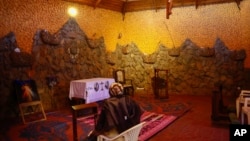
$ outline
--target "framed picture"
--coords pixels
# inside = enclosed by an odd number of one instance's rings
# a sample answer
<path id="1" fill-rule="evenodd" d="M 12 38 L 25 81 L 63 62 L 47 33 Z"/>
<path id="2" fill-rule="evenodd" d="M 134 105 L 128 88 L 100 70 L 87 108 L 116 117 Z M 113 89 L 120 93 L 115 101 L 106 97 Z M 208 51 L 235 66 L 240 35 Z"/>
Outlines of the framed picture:
<path id="1" fill-rule="evenodd" d="M 36 84 L 34 80 L 16 80 L 13 82 L 14 88 L 14 90 L 17 97 L 18 102 L 20 103 L 24 103 L 29 102 L 36 101 L 40 100 L 39 94 L 38 93 Z"/>

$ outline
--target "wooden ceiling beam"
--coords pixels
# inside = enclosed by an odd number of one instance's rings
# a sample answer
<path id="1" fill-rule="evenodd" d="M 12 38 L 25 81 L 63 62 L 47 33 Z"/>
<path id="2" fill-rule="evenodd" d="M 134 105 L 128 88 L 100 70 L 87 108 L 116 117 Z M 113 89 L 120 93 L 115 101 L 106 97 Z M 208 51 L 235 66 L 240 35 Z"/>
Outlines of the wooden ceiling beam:
<path id="1" fill-rule="evenodd" d="M 96 0 L 95 7 L 96 8 L 102 0 Z"/>
<path id="2" fill-rule="evenodd" d="M 95 4 L 95 0 L 62 0 L 65 1 L 75 3 L 86 5 L 93 7 Z"/>
<path id="3" fill-rule="evenodd" d="M 155 11 L 157 12 L 158 8 L 157 7 L 157 0 L 153 0 L 154 6 Z"/>
<path id="4" fill-rule="evenodd" d="M 241 0 L 235 0 L 236 3 L 238 8 L 239 8 L 240 11 L 240 4 Z"/>
<path id="5" fill-rule="evenodd" d="M 148 10 L 157 9 L 165 9 L 166 7 L 166 0 L 136 0 L 132 1 L 128 0 L 127 3 L 126 0 L 62 0 L 64 1 L 77 3 L 94 7 L 95 8 L 97 7 L 119 12 L 123 13 L 130 12 Z M 236 3 L 239 8 L 239 5 L 242 0 L 173 0 L 173 7 L 196 6 L 194 7 L 198 8 L 198 6 L 205 5 L 215 4 L 224 3 L 236 2 Z"/>
<path id="6" fill-rule="evenodd" d="M 196 0 L 195 4 L 196 10 L 198 8 L 199 4 L 199 0 Z"/>
<path id="7" fill-rule="evenodd" d="M 127 1 L 123 2 L 122 9 L 123 19 L 124 21 L 125 17 L 126 9 L 125 11 L 127 4 L 128 0 L 125 0 Z"/>
<path id="8" fill-rule="evenodd" d="M 111 10 L 119 12 L 121 12 L 122 14 L 123 10 L 122 12 L 123 8 L 122 10 L 124 2 L 120 0 L 102 0 L 98 6 L 100 8 L 108 9 Z"/>

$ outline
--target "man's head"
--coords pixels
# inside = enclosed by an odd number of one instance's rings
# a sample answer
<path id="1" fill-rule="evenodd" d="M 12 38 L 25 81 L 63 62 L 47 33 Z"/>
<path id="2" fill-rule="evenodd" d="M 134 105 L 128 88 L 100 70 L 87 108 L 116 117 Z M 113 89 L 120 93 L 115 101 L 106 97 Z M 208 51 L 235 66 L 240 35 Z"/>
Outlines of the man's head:
<path id="1" fill-rule="evenodd" d="M 111 97 L 115 97 L 116 96 L 124 94 L 123 93 L 123 86 L 119 83 L 115 83 L 117 82 L 113 83 L 110 85 L 109 92 Z"/>

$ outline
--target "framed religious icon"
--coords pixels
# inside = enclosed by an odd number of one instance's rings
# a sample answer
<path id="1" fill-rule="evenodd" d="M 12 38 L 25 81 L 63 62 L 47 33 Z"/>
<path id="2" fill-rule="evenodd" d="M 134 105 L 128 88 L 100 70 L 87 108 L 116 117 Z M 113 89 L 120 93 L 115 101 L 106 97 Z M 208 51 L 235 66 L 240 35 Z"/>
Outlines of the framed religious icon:
<path id="1" fill-rule="evenodd" d="M 33 122 L 45 120 L 47 119 L 46 116 L 43 106 L 38 93 L 36 84 L 34 80 L 14 80 L 13 83 L 14 90 L 17 97 L 17 99 L 19 106 L 20 113 L 24 124 L 25 124 L 28 122 Z"/>
<path id="2" fill-rule="evenodd" d="M 19 103 L 23 103 L 35 101 L 39 101 L 40 99 L 37 89 L 37 88 L 36 84 L 34 80 L 15 80 L 13 86 L 14 84 L 15 93 L 17 97 L 17 99 Z"/>

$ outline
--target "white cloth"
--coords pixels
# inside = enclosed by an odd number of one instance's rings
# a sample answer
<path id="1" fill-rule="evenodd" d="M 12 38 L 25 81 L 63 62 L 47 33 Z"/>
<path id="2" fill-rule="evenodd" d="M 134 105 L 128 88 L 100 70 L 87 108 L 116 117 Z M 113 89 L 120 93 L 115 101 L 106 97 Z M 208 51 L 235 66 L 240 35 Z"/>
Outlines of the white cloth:
<path id="1" fill-rule="evenodd" d="M 90 78 L 92 79 L 88 79 L 74 80 L 70 82 L 69 98 L 72 99 L 72 97 L 85 99 L 85 103 L 89 103 L 98 101 L 109 98 L 110 97 L 109 92 L 109 86 L 114 82 L 115 82 L 113 78 Z"/>

